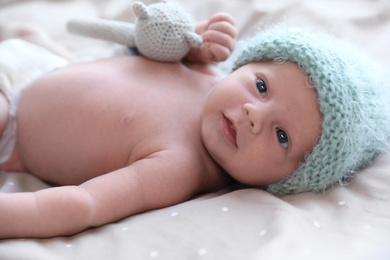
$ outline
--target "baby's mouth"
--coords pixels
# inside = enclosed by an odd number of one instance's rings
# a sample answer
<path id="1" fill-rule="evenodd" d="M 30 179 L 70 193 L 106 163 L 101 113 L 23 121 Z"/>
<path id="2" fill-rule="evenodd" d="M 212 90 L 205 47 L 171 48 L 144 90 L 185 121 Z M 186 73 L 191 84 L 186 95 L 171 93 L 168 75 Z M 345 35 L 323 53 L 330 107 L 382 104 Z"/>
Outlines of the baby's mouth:
<path id="1" fill-rule="evenodd" d="M 236 132 L 235 127 L 233 123 L 229 118 L 224 115 L 223 118 L 223 132 L 225 136 L 230 143 L 236 147 L 237 147 L 236 136 Z"/>

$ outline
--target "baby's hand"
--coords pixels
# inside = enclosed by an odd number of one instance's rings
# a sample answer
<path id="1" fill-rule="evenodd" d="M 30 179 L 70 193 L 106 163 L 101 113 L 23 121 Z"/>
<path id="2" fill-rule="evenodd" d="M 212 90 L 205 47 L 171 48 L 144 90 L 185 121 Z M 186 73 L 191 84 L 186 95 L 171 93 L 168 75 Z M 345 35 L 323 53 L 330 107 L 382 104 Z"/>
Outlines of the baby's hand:
<path id="1" fill-rule="evenodd" d="M 207 20 L 202 22 L 195 27 L 195 32 L 201 36 L 203 40 L 203 46 L 200 48 L 192 48 L 186 57 L 189 61 L 206 63 L 215 62 L 220 62 L 226 60 L 230 56 L 234 49 L 237 39 L 238 35 L 238 31 L 235 20 L 232 16 L 226 13 L 219 13 L 212 16 Z"/>

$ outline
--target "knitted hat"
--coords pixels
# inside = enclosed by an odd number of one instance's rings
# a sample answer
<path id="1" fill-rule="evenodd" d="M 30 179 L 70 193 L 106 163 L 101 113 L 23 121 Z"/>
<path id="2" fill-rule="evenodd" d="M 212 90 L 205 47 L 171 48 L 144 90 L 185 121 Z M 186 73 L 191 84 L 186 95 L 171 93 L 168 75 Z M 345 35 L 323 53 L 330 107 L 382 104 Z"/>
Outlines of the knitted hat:
<path id="1" fill-rule="evenodd" d="M 250 62 L 273 60 L 279 61 L 287 60 L 296 63 L 310 79 L 316 90 L 320 110 L 323 114 L 322 133 L 316 145 L 297 169 L 290 175 L 279 181 L 264 188 L 275 195 L 281 195 L 294 194 L 308 191 L 321 192 L 338 182 L 343 183 L 351 178 L 356 171 L 369 164 L 377 154 L 385 149 L 387 145 L 386 140 L 389 135 L 390 126 L 389 122 L 390 108 L 385 86 L 384 78 L 375 64 L 359 50 L 347 42 L 325 33 L 315 33 L 309 30 L 300 28 L 290 28 L 280 25 L 268 29 L 259 33 L 247 42 L 234 64 L 234 70 Z"/>

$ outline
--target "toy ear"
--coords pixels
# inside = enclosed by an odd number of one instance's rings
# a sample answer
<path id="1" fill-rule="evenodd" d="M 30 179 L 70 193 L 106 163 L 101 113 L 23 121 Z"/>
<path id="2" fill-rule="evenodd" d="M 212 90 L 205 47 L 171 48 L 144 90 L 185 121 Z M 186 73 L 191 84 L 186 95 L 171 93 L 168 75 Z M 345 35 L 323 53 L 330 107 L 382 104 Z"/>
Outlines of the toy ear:
<path id="1" fill-rule="evenodd" d="M 185 36 L 187 40 L 191 46 L 192 47 L 197 48 L 201 47 L 202 43 L 202 39 L 201 36 L 200 36 L 194 32 L 186 32 L 186 34 Z"/>
<path id="2" fill-rule="evenodd" d="M 147 6 L 141 2 L 137 1 L 132 4 L 133 11 L 137 18 L 144 19 L 146 19 L 150 17 Z"/>

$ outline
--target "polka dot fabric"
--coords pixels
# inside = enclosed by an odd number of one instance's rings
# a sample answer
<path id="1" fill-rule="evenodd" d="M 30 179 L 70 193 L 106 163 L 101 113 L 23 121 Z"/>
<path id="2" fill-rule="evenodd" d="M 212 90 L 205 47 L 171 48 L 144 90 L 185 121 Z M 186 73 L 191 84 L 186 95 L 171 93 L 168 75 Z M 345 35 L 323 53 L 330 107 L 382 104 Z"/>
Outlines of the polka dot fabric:
<path id="1" fill-rule="evenodd" d="M 248 41 L 235 62 L 234 70 L 250 62 L 273 60 L 277 62 L 287 60 L 296 63 L 309 77 L 317 92 L 318 103 L 323 116 L 322 133 L 318 142 L 296 171 L 278 182 L 264 188 L 275 195 L 297 194 L 308 191 L 319 192 L 324 191 L 338 182 L 342 184 L 351 178 L 356 171 L 369 164 L 375 156 L 386 148 L 389 134 L 389 118 L 390 112 L 388 95 L 383 75 L 379 67 L 359 49 L 347 42 L 323 32 L 313 32 L 307 29 L 297 28 L 292 28 L 282 25 L 278 25 L 259 33 Z"/>

